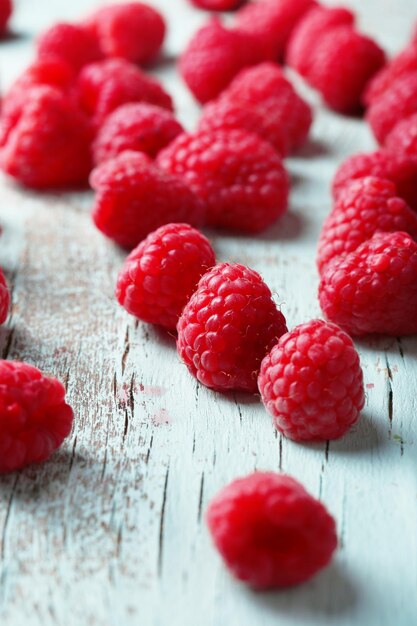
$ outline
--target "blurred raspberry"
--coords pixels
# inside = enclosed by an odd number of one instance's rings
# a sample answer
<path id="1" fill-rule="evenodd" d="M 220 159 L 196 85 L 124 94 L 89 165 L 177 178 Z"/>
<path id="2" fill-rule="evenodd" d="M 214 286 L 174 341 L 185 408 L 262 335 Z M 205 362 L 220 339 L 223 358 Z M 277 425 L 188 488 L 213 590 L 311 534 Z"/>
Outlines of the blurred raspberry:
<path id="1" fill-rule="evenodd" d="M 10 307 L 10 295 L 6 280 L 2 270 L 0 268 L 0 324 L 3 324 L 7 319 Z"/>
<path id="2" fill-rule="evenodd" d="M 387 136 L 385 142 L 386 149 L 396 154 L 404 156 L 414 160 L 417 170 L 417 112 L 411 116 L 399 122 Z M 416 181 L 415 187 L 417 196 L 417 183 Z M 417 181 L 417 177 L 414 180 Z"/>
<path id="3" fill-rule="evenodd" d="M 168 223 L 186 223 L 199 226 L 204 220 L 204 210 L 200 201 L 181 179 L 159 170 L 145 154 L 127 151 L 97 167 L 91 174 L 90 183 L 96 193 L 92 217 L 97 228 L 107 236 L 123 247 L 132 248 L 139 244 L 152 231 Z"/>
<path id="4" fill-rule="evenodd" d="M 409 46 L 392 59 L 387 65 L 376 74 L 367 86 L 363 99 L 366 106 L 368 106 L 382 96 L 383 93 L 390 89 L 395 81 L 404 77 L 409 74 L 417 72 L 417 43 Z"/>
<path id="5" fill-rule="evenodd" d="M 247 0 L 190 0 L 196 7 L 211 11 L 231 11 L 235 10 Z"/>
<path id="6" fill-rule="evenodd" d="M 152 233 L 128 256 L 118 277 L 116 292 L 117 300 L 129 313 L 146 322 L 158 324 L 170 329 L 175 329 L 180 314 L 194 291 L 201 276 L 215 264 L 215 255 L 209 241 L 197 230 L 186 224 L 166 224 Z"/>
<path id="7" fill-rule="evenodd" d="M 221 490 L 210 503 L 207 512 L 207 522 L 213 541 L 230 571 L 237 578 L 258 589 L 280 588 L 302 583 L 309 579 L 329 563 L 337 546 L 335 522 L 322 503 L 308 494 L 300 483 L 289 476 L 270 472 L 257 472 L 235 480 Z"/>
<path id="8" fill-rule="evenodd" d="M 71 431 L 73 420 L 73 411 L 65 401 L 65 388 L 57 379 L 44 374 L 34 366 L 21 362 L 0 360 L 0 473 L 15 471 L 33 463 L 39 463 L 48 459 L 55 450 L 59 448 Z"/>
<path id="9" fill-rule="evenodd" d="M 266 409 L 273 417 L 276 428 L 287 437 L 297 441 L 325 441 L 339 438 L 345 434 L 357 420 L 365 402 L 363 376 L 358 354 L 350 337 L 337 326 L 320 320 L 313 320 L 298 326 L 283 336 L 263 360 L 258 380 L 259 389 Z"/>
<path id="10" fill-rule="evenodd" d="M 242 130 L 225 130 L 214 132 L 202 132 L 181 135 L 158 155 L 157 162 L 164 170 L 182 177 L 202 200 L 207 208 L 207 221 L 210 225 L 234 230 L 239 232 L 256 233 L 270 226 L 287 210 L 289 189 L 289 178 L 280 158 L 270 144 L 263 141 L 255 135 Z"/>
<path id="11" fill-rule="evenodd" d="M 417 72 L 405 76 L 395 81 L 388 90 L 372 102 L 368 109 L 366 118 L 371 127 L 376 138 L 380 144 L 384 144 L 386 137 L 393 129 L 398 122 L 412 115 L 417 112 Z"/>
<path id="12" fill-rule="evenodd" d="M 134 63 L 146 63 L 152 60 L 158 55 L 164 40 L 166 29 L 165 22 L 161 14 L 150 5 L 139 2 L 129 2 L 105 6 L 99 9 L 87 20 L 85 24 L 95 36 L 99 43 L 102 50 L 107 57 L 114 57 L 123 58 Z"/>
<path id="13" fill-rule="evenodd" d="M 219 391 L 233 390 L 257 391 L 257 377 L 261 361 L 281 335 L 287 331 L 285 319 L 273 301 L 271 292 L 258 273 L 242 265 L 222 263 L 214 267 L 202 277 L 196 290 L 185 307 L 177 325 L 178 335 L 177 347 L 180 357 L 191 373 L 204 385 Z"/>
<path id="14" fill-rule="evenodd" d="M 98 61 L 103 57 L 96 38 L 83 27 L 75 24 L 67 23 L 58 23 L 51 27 L 39 37 L 37 44 L 37 52 L 40 60 L 59 59 L 69 64 L 75 71 L 79 71 L 84 65 Z"/>
<path id="15" fill-rule="evenodd" d="M 159 151 L 170 143 L 184 130 L 171 112 L 156 106 L 144 103 L 133 103 L 121 106 L 107 117 L 97 136 L 93 146 L 94 163 L 98 164 L 116 156 L 122 152 L 128 150 L 146 153 L 149 157 L 155 157 Z"/>
<path id="16" fill-rule="evenodd" d="M 4 34 L 7 30 L 9 21 L 13 11 L 13 4 L 12 0 L 0 0 L 0 35 Z"/>

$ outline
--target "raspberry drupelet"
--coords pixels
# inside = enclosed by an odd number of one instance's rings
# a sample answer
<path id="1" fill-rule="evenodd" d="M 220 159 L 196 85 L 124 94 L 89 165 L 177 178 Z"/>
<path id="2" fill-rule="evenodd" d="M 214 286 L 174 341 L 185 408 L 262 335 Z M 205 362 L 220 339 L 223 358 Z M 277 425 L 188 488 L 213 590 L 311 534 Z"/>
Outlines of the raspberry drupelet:
<path id="1" fill-rule="evenodd" d="M 407 233 L 397 232 L 395 233 L 378 233 L 350 253 L 334 260 L 323 273 L 319 289 L 319 297 L 321 308 L 328 319 L 337 324 L 352 335 L 378 334 L 392 336 L 403 336 L 417 333 L 417 244 Z"/>
<path id="2" fill-rule="evenodd" d="M 157 162 L 161 168 L 184 179 L 207 206 L 207 223 L 212 226 L 248 233 L 257 233 L 271 225 L 287 210 L 289 190 L 289 176 L 279 156 L 269 143 L 265 142 L 255 135 L 243 130 L 224 130 L 180 135 L 166 148 L 159 153 Z"/>
<path id="3" fill-rule="evenodd" d="M 152 233 L 128 256 L 118 277 L 116 292 L 117 300 L 129 313 L 146 322 L 158 324 L 169 329 L 175 329 L 179 316 L 195 289 L 201 276 L 215 264 L 215 255 L 209 241 L 197 230 L 186 224 L 166 224 Z"/>
<path id="4" fill-rule="evenodd" d="M 168 223 L 187 223 L 198 226 L 204 222 L 204 208 L 200 200 L 180 178 L 162 171 L 153 164 L 149 157 L 142 153 L 127 151 L 95 168 L 90 177 L 91 186 L 96 192 L 92 216 L 95 224 L 100 231 L 120 245 L 127 248 L 133 248 L 155 229 Z"/>
<path id="5" fill-rule="evenodd" d="M 362 370 L 357 352 L 350 337 L 336 325 L 320 320 L 312 320 L 295 328 L 283 336 L 264 359 L 261 366 L 258 383 L 263 403 L 268 412 L 272 415 L 276 428 L 287 437 L 297 441 L 315 441 L 336 439 L 344 435 L 357 420 L 365 400 Z"/>
<path id="6" fill-rule="evenodd" d="M 244 265 L 223 263 L 215 266 L 202 277 L 196 290 L 185 307 L 177 325 L 178 335 L 177 348 L 180 357 L 193 375 L 204 385 L 218 391 L 241 390 L 252 392 L 257 392 L 257 377 L 261 361 L 282 334 L 287 331 L 285 319 L 274 302 L 270 291 L 258 273 Z"/>
<path id="7" fill-rule="evenodd" d="M 65 400 L 65 388 L 56 378 L 45 375 L 37 367 L 21 362 L 0 360 L 0 473 L 15 471 L 33 463 L 39 463 L 47 460 L 71 432 L 73 420 L 73 411 Z"/>
<path id="8" fill-rule="evenodd" d="M 206 519 L 214 544 L 233 576 L 256 589 L 284 588 L 307 581 L 330 562 L 337 545 L 337 539 L 335 521 L 321 502 L 309 495 L 302 485 L 290 476 L 271 472 L 255 472 L 244 477 L 236 479 L 222 489 L 210 502 L 206 514 Z"/>

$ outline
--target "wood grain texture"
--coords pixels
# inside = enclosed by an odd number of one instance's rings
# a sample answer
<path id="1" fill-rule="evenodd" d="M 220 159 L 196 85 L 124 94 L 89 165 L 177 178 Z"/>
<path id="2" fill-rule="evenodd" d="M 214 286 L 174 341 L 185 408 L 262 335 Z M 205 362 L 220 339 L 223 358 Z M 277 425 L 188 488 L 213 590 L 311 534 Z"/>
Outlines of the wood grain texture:
<path id="1" fill-rule="evenodd" d="M 0 189 L 0 219 L 5 231 L 0 242 L 0 264 L 5 268 L 13 293 L 13 308 L 7 327 L 0 330 L 0 349 L 3 357 L 25 359 L 63 379 L 76 414 L 75 430 L 65 446 L 48 463 L 0 479 L 0 620 L 7 626 L 235 626 L 327 625 L 408 626 L 416 623 L 417 546 L 416 435 L 417 338 L 389 339 L 358 343 L 365 372 L 368 402 L 360 423 L 345 439 L 328 445 L 298 445 L 278 436 L 258 400 L 242 394 L 218 395 L 198 385 L 179 362 L 172 338 L 151 327 L 137 323 L 117 307 L 113 297 L 114 281 L 124 255 L 95 231 L 89 220 L 92 194 L 31 194 L 2 179 Z M 306 586 L 278 594 L 254 594 L 230 579 L 211 545 L 202 517 L 209 498 L 226 482 L 255 468 L 287 471 L 302 481 L 336 516 L 341 544 L 333 565 Z M 313 93 L 305 91 L 317 110 L 312 140 L 298 158 L 288 160 L 294 183 L 290 213 L 265 234 L 255 238 L 219 236 L 211 232 L 219 259 L 245 262 L 261 272 L 282 306 L 290 327 L 320 314 L 316 296 L 315 248 L 322 220 L 330 209 L 329 183 L 337 165 L 347 154 L 374 146 L 369 131 L 362 121 L 341 118 L 320 107 Z M 9 84 L 33 55 L 33 36 L 54 20 L 78 18 L 96 4 L 93 0 L 19 0 L 14 23 L 19 37 L 0 45 L 0 68 L 3 84 Z M 191 129 L 199 111 L 176 75 L 173 60 L 205 15 L 181 0 L 151 1 L 165 12 L 171 26 L 166 60 L 158 72 L 176 99 L 179 117 Z M 360 24 L 393 51 L 403 46 L 417 13 L 414 0 L 345 0 L 360 13 Z"/>

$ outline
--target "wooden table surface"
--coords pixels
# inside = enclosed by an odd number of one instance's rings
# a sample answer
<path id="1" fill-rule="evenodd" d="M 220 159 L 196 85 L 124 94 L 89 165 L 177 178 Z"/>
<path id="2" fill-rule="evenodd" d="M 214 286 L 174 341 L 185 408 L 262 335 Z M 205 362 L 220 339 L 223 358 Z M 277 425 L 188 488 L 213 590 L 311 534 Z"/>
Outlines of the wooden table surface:
<path id="1" fill-rule="evenodd" d="M 417 623 L 417 546 L 416 433 L 417 338 L 383 339 L 358 343 L 365 374 L 367 403 L 359 424 L 345 439 L 325 445 L 299 445 L 278 436 L 258 399 L 244 394 L 218 395 L 197 384 L 178 360 L 173 340 L 154 328 L 134 321 L 117 306 L 113 296 L 114 283 L 124 255 L 91 226 L 92 193 L 34 194 L 0 180 L 0 219 L 5 231 L 0 241 L 0 260 L 12 288 L 13 304 L 8 325 L 0 330 L 1 357 L 26 360 L 64 379 L 76 417 L 73 435 L 49 463 L 0 478 L 0 621 L 7 626 L 279 626 L 283 625 L 410 626 Z M 255 594 L 230 578 L 211 545 L 203 517 L 208 500 L 225 482 L 255 469 L 288 471 L 325 502 L 337 519 L 340 547 L 332 565 L 308 584 L 284 593 Z M 312 92 L 305 92 L 317 111 L 311 142 L 298 157 L 287 161 L 294 179 L 290 212 L 275 226 L 255 239 L 211 234 L 219 259 L 245 263 L 260 271 L 280 302 L 290 327 L 320 314 L 316 293 L 315 249 L 321 225 L 331 206 L 329 183 L 339 162 L 354 151 L 373 149 L 374 143 L 363 121 L 341 118 L 323 109 Z M 13 23 L 17 36 L 0 46 L 0 77 L 5 88 L 33 56 L 33 36 L 57 19 L 76 19 L 98 3 L 93 0 L 19 0 Z M 162 0 L 150 3 L 162 9 L 170 21 L 166 60 L 157 71 L 175 98 L 180 119 L 191 129 L 199 111 L 175 72 L 175 57 L 205 16 L 182 0 Z M 360 24 L 393 52 L 403 46 L 417 17 L 415 0 L 344 0 L 360 14 Z"/>

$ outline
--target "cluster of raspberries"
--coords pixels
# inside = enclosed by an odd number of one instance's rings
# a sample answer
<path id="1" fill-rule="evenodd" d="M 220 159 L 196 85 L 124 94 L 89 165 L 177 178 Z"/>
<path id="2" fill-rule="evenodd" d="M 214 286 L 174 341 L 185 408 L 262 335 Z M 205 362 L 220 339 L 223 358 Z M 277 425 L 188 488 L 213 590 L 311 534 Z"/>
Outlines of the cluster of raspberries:
<path id="1" fill-rule="evenodd" d="M 218 97 L 242 68 L 264 62 L 285 62 L 321 94 L 324 101 L 330 108 L 345 114 L 355 114 L 362 111 L 364 95 L 371 79 L 385 64 L 385 52 L 370 38 L 359 32 L 355 26 L 355 15 L 344 7 L 329 8 L 322 6 L 315 0 L 264 0 L 260 2 L 249 2 L 239 9 L 231 28 L 226 28 L 218 18 L 213 18 L 195 34 L 181 58 L 180 69 L 185 81 L 197 100 L 203 103 Z M 229 10 L 238 8 L 241 3 L 224 0 L 195 0 L 195 4 L 214 10 Z"/>

